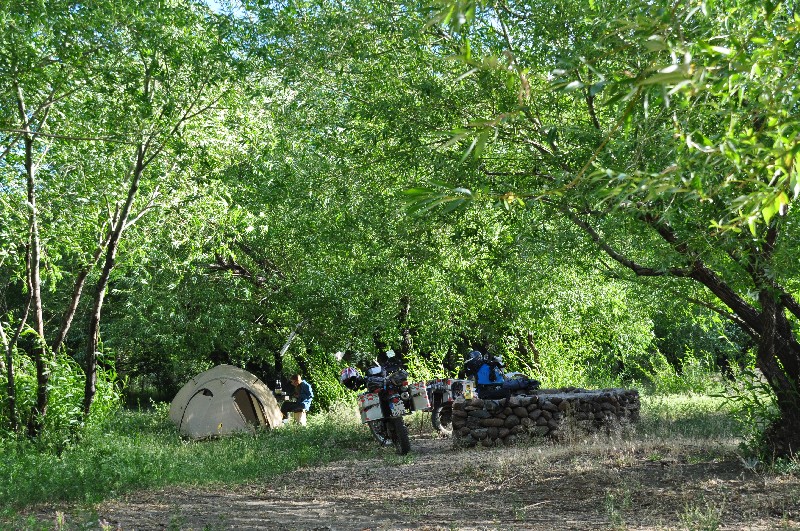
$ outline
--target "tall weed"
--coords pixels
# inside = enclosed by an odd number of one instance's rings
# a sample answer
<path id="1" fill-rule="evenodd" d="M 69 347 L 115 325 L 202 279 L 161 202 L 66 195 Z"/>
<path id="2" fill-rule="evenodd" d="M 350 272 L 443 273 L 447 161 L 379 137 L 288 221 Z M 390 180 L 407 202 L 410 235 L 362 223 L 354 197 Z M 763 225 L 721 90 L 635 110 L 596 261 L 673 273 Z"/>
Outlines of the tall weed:
<path id="1" fill-rule="evenodd" d="M 769 385 L 760 373 L 752 369 L 745 369 L 737 373 L 734 380 L 728 383 L 723 392 L 714 395 L 723 400 L 732 417 L 738 424 L 742 432 L 743 440 L 740 446 L 747 456 L 769 457 L 760 455 L 764 447 L 764 434 L 766 429 L 779 419 L 780 415 L 774 393 Z"/>
<path id="2" fill-rule="evenodd" d="M 684 438 L 694 438 L 724 440 L 738 439 L 740 435 L 739 427 L 729 414 L 724 399 L 701 394 L 687 393 L 672 395 L 661 395 L 645 394 L 641 395 L 641 417 L 636 429 L 642 436 L 666 440 Z"/>
<path id="3" fill-rule="evenodd" d="M 654 394 L 672 395 L 685 393 L 702 394 L 709 394 L 721 391 L 723 379 L 711 361 L 690 352 L 684 356 L 680 370 L 673 366 L 662 353 L 656 352 L 650 359 L 651 366 L 647 371 L 648 377 L 643 383 Z"/>

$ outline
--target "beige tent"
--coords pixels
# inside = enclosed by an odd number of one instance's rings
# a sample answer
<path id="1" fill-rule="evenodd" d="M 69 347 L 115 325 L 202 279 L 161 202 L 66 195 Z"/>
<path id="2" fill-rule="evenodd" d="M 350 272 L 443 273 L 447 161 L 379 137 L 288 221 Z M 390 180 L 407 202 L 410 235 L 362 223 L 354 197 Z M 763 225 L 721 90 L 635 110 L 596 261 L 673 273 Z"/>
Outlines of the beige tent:
<path id="1" fill-rule="evenodd" d="M 225 435 L 235 432 L 254 432 L 257 426 L 277 427 L 281 425 L 283 415 L 271 390 L 255 376 L 245 370 L 229 365 L 219 365 L 194 377 L 180 390 L 172 401 L 169 414 L 170 418 L 178 427 L 181 434 L 194 438 L 198 438 Z"/>

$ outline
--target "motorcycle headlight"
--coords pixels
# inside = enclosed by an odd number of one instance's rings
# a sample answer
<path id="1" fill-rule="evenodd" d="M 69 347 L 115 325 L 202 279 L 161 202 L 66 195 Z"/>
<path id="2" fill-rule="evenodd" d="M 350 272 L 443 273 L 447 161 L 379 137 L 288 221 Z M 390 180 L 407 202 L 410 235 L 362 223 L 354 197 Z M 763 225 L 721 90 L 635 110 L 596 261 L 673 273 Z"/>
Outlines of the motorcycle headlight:
<path id="1" fill-rule="evenodd" d="M 400 395 L 403 400 L 407 400 L 410 398 L 410 394 L 407 392 L 405 391 L 400 394 L 402 395 Z"/>

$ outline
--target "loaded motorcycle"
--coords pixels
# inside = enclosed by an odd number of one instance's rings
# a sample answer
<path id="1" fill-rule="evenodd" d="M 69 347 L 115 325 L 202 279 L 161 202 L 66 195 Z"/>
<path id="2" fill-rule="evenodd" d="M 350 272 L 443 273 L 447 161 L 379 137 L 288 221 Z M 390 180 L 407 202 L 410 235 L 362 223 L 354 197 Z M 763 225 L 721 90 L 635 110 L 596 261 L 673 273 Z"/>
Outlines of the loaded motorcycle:
<path id="1" fill-rule="evenodd" d="M 427 381 L 427 388 L 430 401 L 432 405 L 431 418 L 433 426 L 440 435 L 447 436 L 452 435 L 452 406 L 454 401 L 461 399 L 468 400 L 476 396 L 482 398 L 503 398 L 516 394 L 533 394 L 539 387 L 540 383 L 521 373 L 515 372 L 503 373 L 504 365 L 501 358 L 484 354 L 472 350 L 464 368 L 465 379 L 444 378 Z"/>
<path id="2" fill-rule="evenodd" d="M 394 352 L 390 350 L 387 354 L 388 361 L 383 365 L 370 368 L 365 376 L 361 376 L 354 367 L 345 368 L 340 375 L 340 382 L 351 390 L 366 390 L 357 397 L 362 423 L 368 424 L 374 439 L 383 446 L 394 445 L 397 455 L 406 455 L 410 450 L 409 432 L 402 417 L 416 410 L 427 410 L 431 408 L 424 382 L 409 384 L 407 372 L 397 363 L 393 363 Z"/>
<path id="3" fill-rule="evenodd" d="M 442 436 L 449 437 L 452 433 L 452 403 L 458 399 L 471 399 L 475 394 L 474 383 L 472 380 L 448 378 L 430 380 L 427 383 L 427 389 L 430 402 L 432 406 L 431 411 L 431 421 L 434 429 Z"/>

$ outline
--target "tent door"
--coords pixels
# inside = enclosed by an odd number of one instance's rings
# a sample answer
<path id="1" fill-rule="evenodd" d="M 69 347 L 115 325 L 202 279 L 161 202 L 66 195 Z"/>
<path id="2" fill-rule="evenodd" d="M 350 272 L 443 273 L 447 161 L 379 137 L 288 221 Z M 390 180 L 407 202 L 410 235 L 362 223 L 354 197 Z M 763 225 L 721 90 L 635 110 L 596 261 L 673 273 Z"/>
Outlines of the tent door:
<path id="1" fill-rule="evenodd" d="M 258 426 L 262 426 L 266 424 L 266 420 L 262 405 L 248 390 L 241 388 L 233 393 L 234 402 L 244 418 L 249 422 Z"/>

